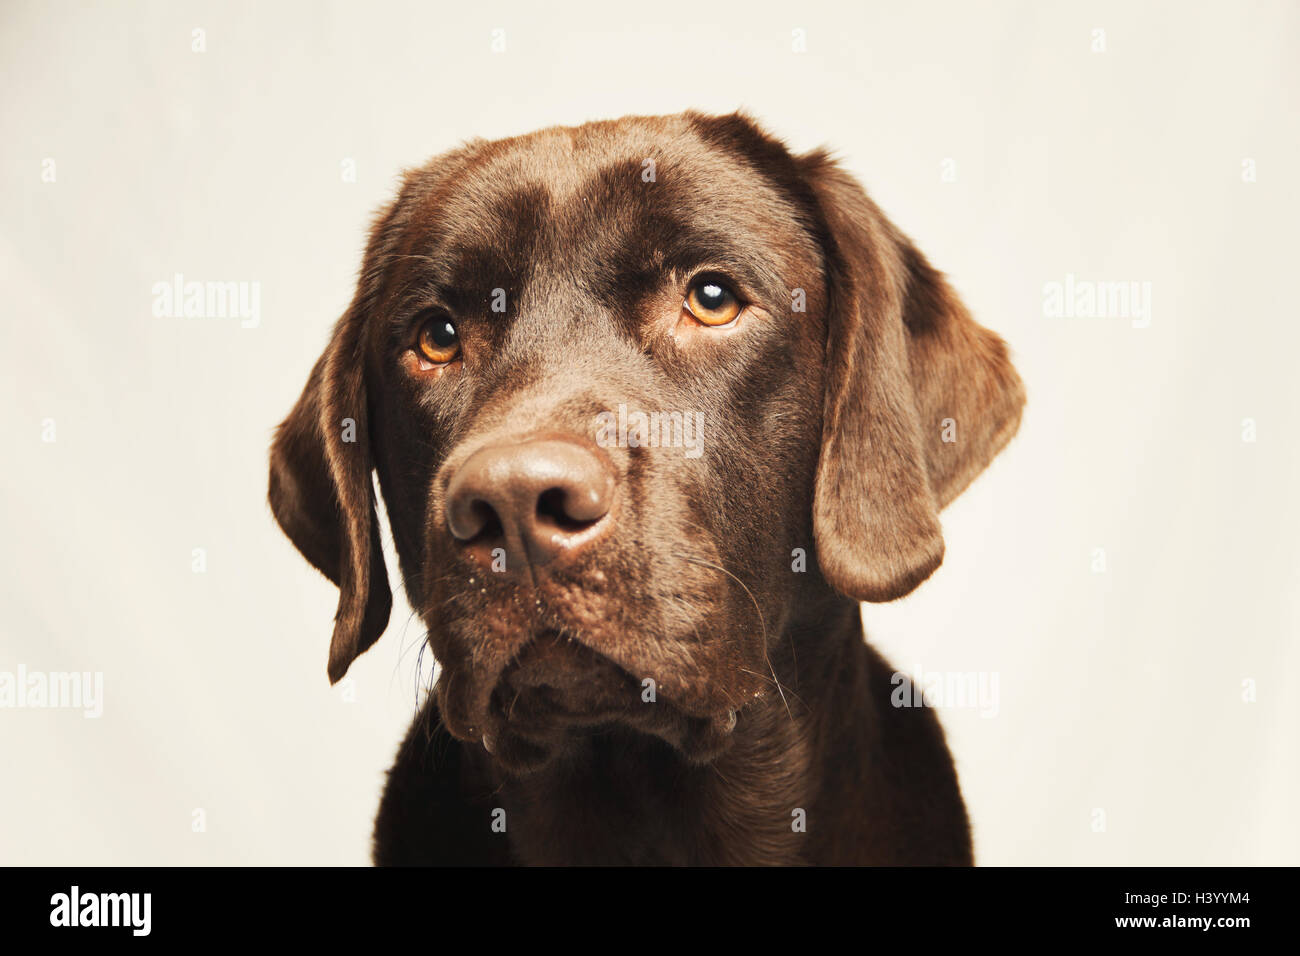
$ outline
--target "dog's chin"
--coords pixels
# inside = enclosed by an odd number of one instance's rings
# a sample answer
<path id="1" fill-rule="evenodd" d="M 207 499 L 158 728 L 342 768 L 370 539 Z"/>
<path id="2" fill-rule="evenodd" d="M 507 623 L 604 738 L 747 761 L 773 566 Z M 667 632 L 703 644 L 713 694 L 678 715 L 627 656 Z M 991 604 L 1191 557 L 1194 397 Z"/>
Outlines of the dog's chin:
<path id="1" fill-rule="evenodd" d="M 479 725 L 484 727 L 480 743 L 504 771 L 517 776 L 530 774 L 581 751 L 596 737 L 617 728 L 630 729 L 665 741 L 692 763 L 709 763 L 730 746 L 738 717 L 733 710 L 701 715 L 687 713 L 606 657 L 552 630 L 532 638 L 502 673 L 489 698 L 487 712 Z"/>

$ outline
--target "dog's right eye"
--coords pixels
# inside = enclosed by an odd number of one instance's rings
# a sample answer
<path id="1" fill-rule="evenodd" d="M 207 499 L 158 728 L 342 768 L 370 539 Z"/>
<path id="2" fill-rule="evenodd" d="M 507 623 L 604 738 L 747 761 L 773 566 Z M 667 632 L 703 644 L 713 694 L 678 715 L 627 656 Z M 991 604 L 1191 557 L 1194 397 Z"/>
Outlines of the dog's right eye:
<path id="1" fill-rule="evenodd" d="M 689 288 L 684 305 L 687 311 L 705 326 L 716 327 L 727 325 L 734 321 L 744 309 L 736 293 L 719 279 L 711 277 L 702 277 L 695 280 Z"/>
<path id="2" fill-rule="evenodd" d="M 461 352 L 461 346 L 455 325 L 443 314 L 425 320 L 420 328 L 417 343 L 419 356 L 423 364 L 429 367 L 445 365 L 455 360 Z"/>

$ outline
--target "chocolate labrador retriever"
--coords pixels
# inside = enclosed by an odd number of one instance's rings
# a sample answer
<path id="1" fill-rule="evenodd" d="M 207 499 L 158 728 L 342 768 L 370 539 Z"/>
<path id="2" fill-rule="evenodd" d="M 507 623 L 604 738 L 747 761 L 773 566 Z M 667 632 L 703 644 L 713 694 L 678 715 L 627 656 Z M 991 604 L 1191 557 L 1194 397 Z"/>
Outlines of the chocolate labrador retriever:
<path id="1" fill-rule="evenodd" d="M 975 323 L 941 276 L 824 151 L 795 156 L 746 117 L 687 114 L 554 128 L 498 142 L 472 141 L 411 172 L 374 225 L 354 298 L 272 446 L 269 500 L 275 517 L 299 551 L 341 589 L 327 672 L 336 682 L 386 628 L 391 602 L 370 471 L 377 473 L 408 598 L 424 622 L 441 674 L 391 770 L 374 831 L 377 864 L 970 864 L 969 824 L 941 727 L 930 708 L 891 707 L 894 671 L 863 640 L 858 601 L 889 601 L 911 592 L 940 565 L 944 547 L 938 514 L 989 462 L 1017 430 L 1024 392 L 1001 339 Z"/>

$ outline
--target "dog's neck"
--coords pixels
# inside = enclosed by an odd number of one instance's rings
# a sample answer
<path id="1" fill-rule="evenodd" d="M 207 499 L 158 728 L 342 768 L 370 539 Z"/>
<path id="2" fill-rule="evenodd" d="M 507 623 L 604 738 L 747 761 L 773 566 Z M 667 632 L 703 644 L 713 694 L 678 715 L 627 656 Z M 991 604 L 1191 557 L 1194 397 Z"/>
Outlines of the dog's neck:
<path id="1" fill-rule="evenodd" d="M 563 758 L 524 778 L 506 778 L 489 765 L 479 767 L 499 786 L 495 798 L 505 811 L 512 855 L 520 863 L 561 865 L 589 863 L 743 865 L 799 863 L 809 857 L 809 820 L 822 797 L 823 774 L 815 770 L 851 736 L 868 731 L 862 722 L 829 712 L 831 706 L 856 710 L 866 655 L 857 604 L 837 597 L 794 617 L 770 648 L 771 664 L 780 686 L 740 712 L 731 746 L 709 764 L 693 765 L 665 742 L 627 729 L 584 738 Z"/>

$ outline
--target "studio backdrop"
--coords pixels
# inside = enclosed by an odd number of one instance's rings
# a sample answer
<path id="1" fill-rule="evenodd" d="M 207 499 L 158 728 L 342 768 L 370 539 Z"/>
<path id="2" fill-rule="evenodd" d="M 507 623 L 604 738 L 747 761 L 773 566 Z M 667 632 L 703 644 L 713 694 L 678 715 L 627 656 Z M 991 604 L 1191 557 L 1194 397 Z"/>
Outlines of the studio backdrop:
<path id="1" fill-rule="evenodd" d="M 5 3 L 0 12 L 0 443 L 0 581 L 0 863 L 364 864 L 384 772 L 431 676 L 423 629 L 398 590 L 388 632 L 332 687 L 324 665 L 338 591 L 304 562 L 273 522 L 266 501 L 268 444 L 350 299 L 369 221 L 406 169 L 465 140 L 634 114 L 746 111 L 797 151 L 826 145 L 951 282 L 978 320 L 1008 341 L 1029 399 L 1018 436 L 943 518 L 947 558 L 932 578 L 902 602 L 863 606 L 869 640 L 927 691 L 949 737 L 982 864 L 1255 864 L 1299 861 L 1300 530 L 1295 276 L 1300 205 L 1300 10 L 1294 3 L 410 3 Z"/>

